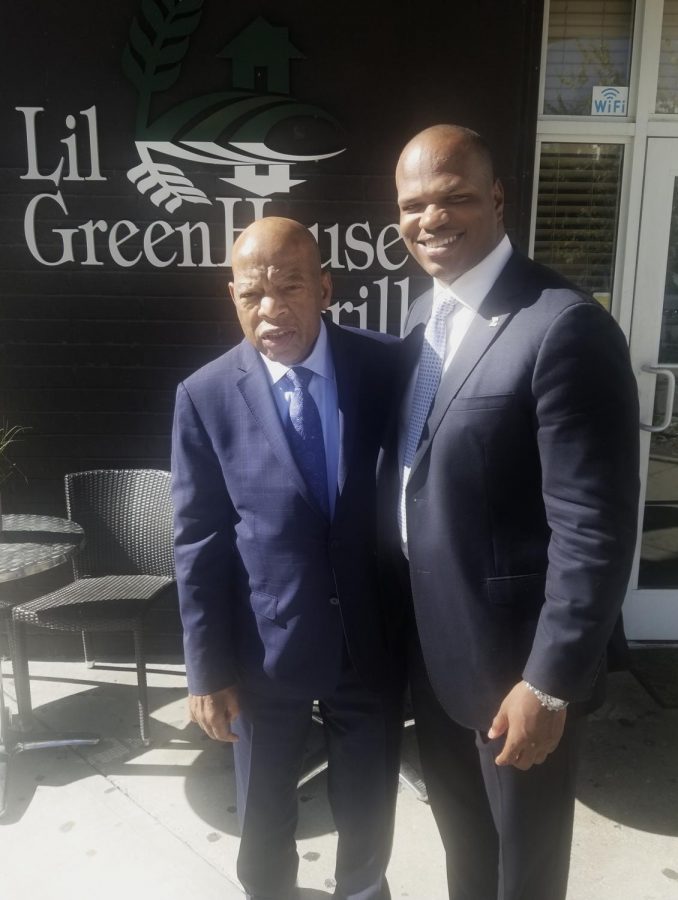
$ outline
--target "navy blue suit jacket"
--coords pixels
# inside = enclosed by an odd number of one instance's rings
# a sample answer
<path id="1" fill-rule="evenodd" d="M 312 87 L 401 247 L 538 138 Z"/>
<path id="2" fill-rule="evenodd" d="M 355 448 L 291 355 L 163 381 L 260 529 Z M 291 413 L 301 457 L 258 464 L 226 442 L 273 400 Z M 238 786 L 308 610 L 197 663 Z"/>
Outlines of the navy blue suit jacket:
<path id="1" fill-rule="evenodd" d="M 340 459 L 335 514 L 331 522 L 322 514 L 294 462 L 261 357 L 247 340 L 190 376 L 177 390 L 172 457 L 176 567 L 190 693 L 205 694 L 237 683 L 286 696 L 317 698 L 332 690 L 340 676 L 345 640 L 352 663 L 368 686 L 379 688 L 394 680 L 394 661 L 388 650 L 388 621 L 380 605 L 375 568 L 375 466 L 383 435 L 395 359 L 394 346 L 327 322 L 328 336 L 336 374 L 340 423 Z"/>
<path id="2" fill-rule="evenodd" d="M 554 273 L 515 252 L 483 303 L 440 385 L 412 468 L 406 496 L 410 574 L 417 625 L 431 682 L 440 701 L 453 720 L 486 731 L 507 691 L 523 677 L 550 695 L 572 701 L 589 700 L 623 601 L 635 544 L 638 502 L 638 400 L 625 339 L 612 317 L 597 302 Z M 403 350 L 402 380 L 405 385 L 419 356 L 425 323 L 431 314 L 432 296 L 428 291 L 411 308 Z M 385 469 L 386 527 L 396 520 L 397 466 Z M 398 536 L 391 528 L 391 552 L 397 552 Z"/>

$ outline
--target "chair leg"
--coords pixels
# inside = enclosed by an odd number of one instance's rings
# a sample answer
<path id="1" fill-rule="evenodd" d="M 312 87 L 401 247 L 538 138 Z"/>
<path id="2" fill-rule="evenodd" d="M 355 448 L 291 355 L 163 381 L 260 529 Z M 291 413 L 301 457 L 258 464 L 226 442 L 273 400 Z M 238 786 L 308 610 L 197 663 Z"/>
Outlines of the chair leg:
<path id="1" fill-rule="evenodd" d="M 150 743 L 150 729 L 145 659 L 144 644 L 143 625 L 139 624 L 134 630 L 134 637 L 135 651 L 138 685 L 138 709 L 141 739 L 143 744 L 147 747 Z"/>
<path id="2" fill-rule="evenodd" d="M 81 634 L 84 657 L 86 666 L 91 669 L 95 667 L 95 661 L 91 652 L 91 645 L 87 633 L 83 630 Z"/>
<path id="3" fill-rule="evenodd" d="M 28 727 L 32 716 L 32 707 L 27 650 L 26 631 L 24 623 L 18 619 L 14 619 L 8 631 L 12 659 L 13 675 L 18 712 L 18 717 L 21 727 Z"/>
<path id="4" fill-rule="evenodd" d="M 81 631 L 80 636 L 82 639 L 82 652 L 85 659 L 85 664 L 88 669 L 93 669 L 95 665 L 94 655 L 92 652 L 92 644 L 86 631 Z"/>

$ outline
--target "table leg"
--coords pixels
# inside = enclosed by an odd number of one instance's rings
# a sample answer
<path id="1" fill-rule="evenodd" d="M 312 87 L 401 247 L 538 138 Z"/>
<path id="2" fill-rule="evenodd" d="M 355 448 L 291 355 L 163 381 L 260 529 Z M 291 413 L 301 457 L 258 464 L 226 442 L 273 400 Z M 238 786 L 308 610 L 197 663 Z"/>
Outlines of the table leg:
<path id="1" fill-rule="evenodd" d="M 2 676 L 2 660 L 0 657 L 0 818 L 4 814 L 6 807 L 6 791 L 8 779 L 10 753 L 6 748 L 6 744 L 9 740 L 9 715 L 4 702 L 4 690 Z"/>
<path id="2" fill-rule="evenodd" d="M 91 746 L 100 743 L 100 737 L 96 734 L 84 732 L 52 733 L 28 733 L 24 730 L 17 732 L 11 727 L 9 713 L 5 706 L 2 676 L 2 661 L 0 658 L 0 818 L 4 815 L 6 808 L 6 799 L 9 780 L 9 770 L 11 758 L 15 754 L 26 751 L 68 747 Z M 28 695 L 28 713 L 32 714 L 30 707 L 30 689 Z M 25 729 L 26 719 L 21 719 L 22 729 Z M 17 685 L 15 672 L 15 686 Z M 25 682 L 28 686 L 28 677 Z M 19 693 L 17 688 L 17 699 Z"/>
<path id="3" fill-rule="evenodd" d="M 0 656 L 0 750 L 3 750 L 7 742 L 10 729 L 10 720 L 9 713 L 6 707 L 4 699 L 3 670 L 2 671 L 3 660 Z"/>
<path id="4" fill-rule="evenodd" d="M 8 780 L 10 755 L 5 751 L 4 747 L 0 743 L 0 818 L 4 815 L 6 808 L 6 796 Z"/>
<path id="5" fill-rule="evenodd" d="M 11 623 L 9 631 L 10 643 L 12 654 L 14 684 L 18 713 L 18 720 L 22 728 L 29 726 L 32 718 L 32 705 L 26 639 L 26 632 L 24 623 L 16 620 Z"/>

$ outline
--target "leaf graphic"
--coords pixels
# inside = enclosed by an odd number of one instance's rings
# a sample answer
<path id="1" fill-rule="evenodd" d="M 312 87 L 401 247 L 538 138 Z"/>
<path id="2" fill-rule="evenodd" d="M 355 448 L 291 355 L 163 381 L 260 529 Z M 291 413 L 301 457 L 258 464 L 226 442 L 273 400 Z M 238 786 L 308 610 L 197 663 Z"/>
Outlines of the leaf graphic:
<path id="1" fill-rule="evenodd" d="M 142 0 L 142 11 L 154 32 L 158 33 L 162 32 L 165 22 L 165 16 L 154 0 Z"/>
<path id="2" fill-rule="evenodd" d="M 141 164 L 128 171 L 127 175 L 130 181 L 135 184 L 140 193 L 145 194 L 150 191 L 149 198 L 154 205 L 159 206 L 163 205 L 168 212 L 173 213 L 183 202 L 211 204 L 204 192 L 197 188 L 192 183 L 176 165 L 156 163 L 149 154 L 145 153 Z"/>
<path id="3" fill-rule="evenodd" d="M 122 64 L 123 72 L 139 91 L 141 91 L 145 77 L 143 69 L 139 65 L 132 53 L 128 43 L 123 49 Z"/>
<path id="4" fill-rule="evenodd" d="M 139 24 L 137 19 L 134 17 L 130 29 L 130 42 L 133 48 L 142 59 L 147 60 L 151 58 L 155 51 L 153 45 Z"/>
<path id="5" fill-rule="evenodd" d="M 152 92 L 161 92 L 168 89 L 170 87 L 177 81 L 180 73 L 180 66 L 176 66 L 171 69 L 163 70 L 155 75 L 152 82 Z"/>
<path id="6" fill-rule="evenodd" d="M 147 124 L 151 93 L 167 90 L 179 77 L 182 61 L 188 49 L 190 36 L 198 26 L 201 15 L 203 0 L 141 0 L 141 21 L 134 17 L 130 27 L 129 40 L 123 51 L 122 67 L 125 74 L 138 90 L 140 95 L 140 104 L 138 114 L 138 124 L 142 129 Z"/>
<path id="7" fill-rule="evenodd" d="M 188 37 L 162 48 L 158 55 L 158 62 L 162 65 L 167 65 L 176 62 L 180 62 L 183 58 L 188 48 L 189 42 Z"/>
<path id="8" fill-rule="evenodd" d="M 178 13 L 183 14 L 199 10 L 202 6 L 204 0 L 180 0 L 175 6 Z"/>
<path id="9" fill-rule="evenodd" d="M 166 34 L 171 37 L 178 37 L 191 34 L 196 28 L 201 16 L 200 11 L 192 15 L 179 18 L 166 26 Z"/>

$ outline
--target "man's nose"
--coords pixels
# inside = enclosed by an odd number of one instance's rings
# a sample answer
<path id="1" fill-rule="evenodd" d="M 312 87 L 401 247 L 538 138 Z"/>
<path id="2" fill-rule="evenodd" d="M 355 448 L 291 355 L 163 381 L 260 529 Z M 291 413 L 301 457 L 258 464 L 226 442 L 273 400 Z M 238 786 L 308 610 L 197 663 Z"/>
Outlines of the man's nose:
<path id="1" fill-rule="evenodd" d="M 449 216 L 446 208 L 435 204 L 429 204 L 424 210 L 420 218 L 420 227 L 425 230 L 431 231 L 449 223 Z"/>
<path id="2" fill-rule="evenodd" d="M 266 293 L 261 299 L 259 306 L 259 312 L 260 316 L 270 319 L 275 319 L 285 312 L 285 306 L 279 297 L 272 293 Z"/>

